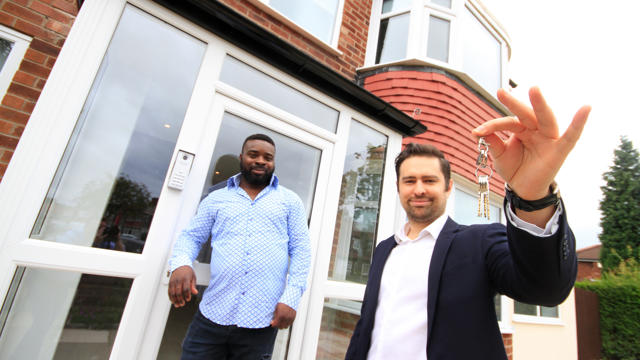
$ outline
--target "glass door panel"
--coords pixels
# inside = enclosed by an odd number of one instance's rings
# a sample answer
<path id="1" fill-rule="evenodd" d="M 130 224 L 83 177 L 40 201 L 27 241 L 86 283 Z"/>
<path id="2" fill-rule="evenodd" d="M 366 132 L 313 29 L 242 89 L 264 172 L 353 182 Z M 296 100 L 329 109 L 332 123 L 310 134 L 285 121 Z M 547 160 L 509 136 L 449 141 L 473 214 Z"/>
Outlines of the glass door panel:
<path id="1" fill-rule="evenodd" d="M 141 253 L 157 202 L 206 48 L 206 44 L 127 4 L 105 55 L 91 90 L 32 231 L 31 237 L 43 240 Z"/>
<path id="2" fill-rule="evenodd" d="M 226 185 L 226 180 L 239 172 L 239 159 L 242 143 L 247 136 L 257 133 L 262 133 L 271 137 L 274 141 L 276 146 L 275 173 L 278 177 L 280 184 L 292 190 L 302 199 L 309 220 L 311 213 L 322 152 L 321 150 L 264 127 L 251 122 L 228 112 L 224 112 L 218 135 L 202 193 L 201 200 L 211 192 Z M 181 352 L 181 344 L 189 324 L 191 321 L 208 281 L 208 276 L 198 276 L 199 293 L 194 301 L 181 308 L 171 308 L 157 359 L 176 359 Z M 273 359 L 284 359 L 289 335 L 289 329 L 279 331 L 274 352 Z M 202 249 L 196 262 L 208 264 L 211 260 L 211 248 L 208 242 Z"/>

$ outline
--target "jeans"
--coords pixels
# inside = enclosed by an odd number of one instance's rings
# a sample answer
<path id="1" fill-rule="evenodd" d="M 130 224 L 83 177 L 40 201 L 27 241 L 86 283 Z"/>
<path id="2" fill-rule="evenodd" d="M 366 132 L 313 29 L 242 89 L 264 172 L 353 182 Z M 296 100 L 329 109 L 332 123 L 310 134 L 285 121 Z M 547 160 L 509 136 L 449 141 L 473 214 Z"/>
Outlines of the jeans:
<path id="1" fill-rule="evenodd" d="M 234 325 L 219 325 L 204 317 L 198 309 L 190 325 L 182 345 L 182 360 L 270 360 L 272 353 L 277 332 L 277 328 L 270 327 L 254 329 L 238 327 Z"/>

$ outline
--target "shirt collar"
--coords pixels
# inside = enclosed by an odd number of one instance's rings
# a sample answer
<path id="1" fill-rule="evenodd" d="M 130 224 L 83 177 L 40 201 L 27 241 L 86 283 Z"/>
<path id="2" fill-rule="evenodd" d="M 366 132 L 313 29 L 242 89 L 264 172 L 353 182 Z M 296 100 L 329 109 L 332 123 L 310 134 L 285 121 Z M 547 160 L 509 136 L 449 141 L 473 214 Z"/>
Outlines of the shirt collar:
<path id="1" fill-rule="evenodd" d="M 445 224 L 449 216 L 444 213 L 442 215 L 432 222 L 432 223 L 421 230 L 418 236 L 415 240 L 420 240 L 428 235 L 432 236 L 434 240 L 438 240 L 437 239 Z M 395 241 L 399 244 L 412 241 L 406 234 L 409 224 L 410 223 L 406 222 L 397 230 L 394 236 Z"/>
<path id="2" fill-rule="evenodd" d="M 238 187 L 240 183 L 241 175 L 241 173 L 239 173 L 227 179 L 227 185 L 229 188 Z M 278 187 L 279 181 L 276 175 L 274 173 L 271 178 L 269 186 L 276 188 Z"/>

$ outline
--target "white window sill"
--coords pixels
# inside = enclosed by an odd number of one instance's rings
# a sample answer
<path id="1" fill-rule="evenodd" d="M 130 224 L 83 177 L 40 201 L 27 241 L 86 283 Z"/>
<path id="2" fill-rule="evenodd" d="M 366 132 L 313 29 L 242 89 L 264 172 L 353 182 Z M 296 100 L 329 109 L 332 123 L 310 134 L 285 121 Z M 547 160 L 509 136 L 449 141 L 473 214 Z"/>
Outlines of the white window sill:
<path id="1" fill-rule="evenodd" d="M 545 325 L 564 326 L 564 323 L 558 318 L 548 317 L 536 316 L 513 314 L 512 320 L 514 324 L 515 323 L 539 324 Z"/>
<path id="2" fill-rule="evenodd" d="M 276 10 L 272 8 L 268 5 L 259 0 L 248 0 L 248 2 L 254 5 L 276 19 L 280 21 L 284 24 L 288 26 L 316 45 L 320 47 L 332 55 L 337 56 L 341 56 L 344 54 L 339 50 L 337 49 L 337 45 L 335 46 L 328 44 L 303 28 Z M 261 23 L 255 22 L 259 25 Z M 267 30 L 271 31 L 270 29 Z"/>

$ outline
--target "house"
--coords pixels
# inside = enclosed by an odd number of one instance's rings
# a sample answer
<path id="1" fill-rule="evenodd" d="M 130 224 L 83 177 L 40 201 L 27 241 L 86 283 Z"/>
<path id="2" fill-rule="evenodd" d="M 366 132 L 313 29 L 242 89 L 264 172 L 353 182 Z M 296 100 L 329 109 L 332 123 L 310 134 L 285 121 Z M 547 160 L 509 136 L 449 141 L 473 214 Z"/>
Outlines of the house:
<path id="1" fill-rule="evenodd" d="M 498 87 L 507 87 L 510 41 L 506 32 L 478 0 L 329 0 L 325 1 L 277 0 L 47 0 L 4 0 L 0 6 L 0 37 L 13 44 L 2 71 L 7 89 L 0 107 L 0 291 L 4 300 L 0 316 L 0 358 L 84 358 L 89 354 L 117 359 L 175 359 L 195 306 L 172 310 L 167 297 L 167 259 L 178 232 L 188 223 L 206 189 L 236 173 L 239 144 L 250 133 L 263 132 L 273 137 L 278 147 L 277 172 L 283 184 L 300 194 L 307 210 L 313 251 L 312 274 L 292 329 L 279 332 L 274 359 L 341 358 L 358 315 L 373 247 L 396 229 L 405 217 L 396 199 L 393 159 L 407 141 L 431 142 L 443 149 L 452 164 L 455 187 L 447 212 L 460 223 L 487 221 L 477 217 L 475 162 L 478 148 L 469 130 L 485 121 L 508 113 L 493 95 Z M 531 306 L 496 296 L 496 308 L 508 353 L 514 358 L 576 358 L 572 295 L 562 306 L 551 308 Z M 502 212 L 503 180 L 491 177 L 490 220 L 505 222 Z M 200 288 L 208 284 L 209 257 L 204 249 L 194 267 Z"/>
<path id="2" fill-rule="evenodd" d="M 578 262 L 578 270 L 577 281 L 588 279 L 595 280 L 601 278 L 601 270 L 602 266 L 600 260 L 601 244 L 596 244 L 577 250 Z"/>

